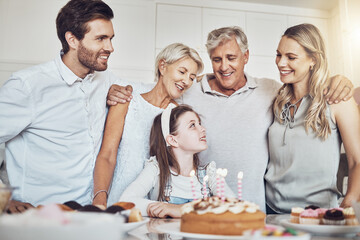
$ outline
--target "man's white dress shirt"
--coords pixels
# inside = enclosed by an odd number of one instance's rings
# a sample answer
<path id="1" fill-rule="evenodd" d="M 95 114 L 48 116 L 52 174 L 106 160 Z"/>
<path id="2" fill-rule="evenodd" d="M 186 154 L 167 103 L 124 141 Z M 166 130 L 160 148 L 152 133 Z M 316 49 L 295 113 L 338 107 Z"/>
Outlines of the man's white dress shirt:
<path id="1" fill-rule="evenodd" d="M 106 114 L 106 96 L 110 85 L 118 79 L 108 71 L 91 73 L 81 80 L 63 63 L 60 54 L 55 60 L 14 73 L 10 78 L 0 89 L 0 143 L 5 142 L 5 153 L 10 184 L 18 189 L 14 192 L 13 199 L 37 205 L 55 202 L 60 203 L 71 200 L 75 200 L 81 204 L 87 204 L 91 203 L 93 168 L 101 143 Z"/>

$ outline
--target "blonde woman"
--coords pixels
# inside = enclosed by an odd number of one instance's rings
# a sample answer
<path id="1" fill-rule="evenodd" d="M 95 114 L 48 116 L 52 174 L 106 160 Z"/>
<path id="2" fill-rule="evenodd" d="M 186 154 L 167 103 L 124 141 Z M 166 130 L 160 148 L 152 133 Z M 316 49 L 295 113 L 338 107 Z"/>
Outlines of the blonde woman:
<path id="1" fill-rule="evenodd" d="M 354 99 L 333 105 L 328 105 L 324 96 L 323 92 L 329 77 L 327 60 L 325 50 L 324 42 L 318 29 L 310 24 L 301 24 L 287 29 L 281 39 L 277 50 L 276 63 L 280 72 L 280 77 L 283 85 L 274 101 L 273 108 L 275 119 L 268 132 L 270 160 L 265 178 L 266 182 L 266 191 L 268 212 L 290 213 L 292 207 L 298 206 L 302 207 L 312 204 L 324 208 L 337 207 L 339 194 L 336 185 L 336 177 L 340 156 L 340 146 L 343 141 L 347 156 L 349 169 L 349 183 L 347 193 L 341 205 L 343 207 L 351 206 L 352 200 L 359 200 L 360 190 L 360 149 L 358 145 L 360 141 L 360 121 L 359 112 Z"/>
<path id="2" fill-rule="evenodd" d="M 149 146 L 150 130 L 155 116 L 162 112 L 171 103 L 177 103 L 173 100 L 181 97 L 184 92 L 191 86 L 197 75 L 203 68 L 203 63 L 197 52 L 193 49 L 185 45 L 178 43 L 174 43 L 164 48 L 157 56 L 155 68 L 155 78 L 156 84 L 151 91 L 140 94 L 134 91 L 132 101 L 125 104 L 120 104 L 110 107 L 106 122 L 103 140 L 101 148 L 96 160 L 94 175 L 94 183 L 93 204 L 106 206 L 114 203 L 118 201 L 122 193 L 129 184 L 135 180 L 142 170 L 144 166 L 145 160 L 149 158 Z"/>

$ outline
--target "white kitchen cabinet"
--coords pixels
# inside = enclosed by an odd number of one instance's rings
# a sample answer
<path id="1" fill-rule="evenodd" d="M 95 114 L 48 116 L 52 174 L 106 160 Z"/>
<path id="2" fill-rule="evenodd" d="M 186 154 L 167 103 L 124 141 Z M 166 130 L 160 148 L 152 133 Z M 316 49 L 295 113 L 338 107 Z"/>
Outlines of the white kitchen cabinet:
<path id="1" fill-rule="evenodd" d="M 15 1 L 11 0 L 0 0 L 0 30 L 1 34 L 0 41 L 0 62 L 6 62 L 6 64 L 27 63 L 34 64 L 53 59 L 55 54 L 59 53 L 61 46 L 60 42 L 57 38 L 55 20 L 58 12 L 65 2 L 57 1 L 33 0 L 34 1 L 19 0 Z"/>
<path id="2" fill-rule="evenodd" d="M 329 30 L 328 29 L 328 21 L 327 19 L 319 18 L 308 17 L 296 16 L 288 16 L 288 27 L 304 23 L 309 23 L 315 25 L 320 31 L 325 41 L 325 44 L 328 45 L 328 34 Z"/>
<path id="3" fill-rule="evenodd" d="M 114 13 L 113 26 L 114 24 L 115 35 L 113 42 L 114 51 L 109 60 L 109 68 L 115 72 L 118 72 L 121 77 L 131 80 L 148 82 L 153 80 L 153 78 L 149 79 L 146 77 L 153 72 L 155 49 L 155 5 L 153 2 L 145 1 L 114 1 L 108 1 L 108 3 L 112 8 Z"/>
<path id="4" fill-rule="evenodd" d="M 156 29 L 156 48 L 161 49 L 172 43 L 179 42 L 187 45 L 200 51 L 201 46 L 203 43 L 201 37 L 201 8 L 197 7 L 191 7 L 183 6 L 171 5 L 157 4 Z"/>
<path id="5" fill-rule="evenodd" d="M 223 27 L 232 26 L 237 26 L 241 27 L 246 33 L 246 25 L 245 12 L 240 11 L 226 10 L 221 9 L 203 8 L 203 14 L 202 23 L 203 27 L 202 32 L 202 38 L 205 45 L 207 39 L 208 33 L 215 29 Z"/>
<path id="6" fill-rule="evenodd" d="M 262 78 L 267 78 L 274 79 L 278 81 L 280 81 L 279 72 L 277 67 L 275 63 L 275 56 L 262 56 L 250 55 L 248 64 L 245 67 L 245 71 L 252 76 Z"/>
<path id="7" fill-rule="evenodd" d="M 253 13 L 247 13 L 246 16 L 246 33 L 248 38 L 249 44 L 250 54 L 260 56 L 275 56 L 278 43 L 281 37 L 287 26 L 287 20 L 286 15 L 275 14 Z"/>
<path id="8" fill-rule="evenodd" d="M 199 53 L 203 60 L 204 64 L 204 73 L 209 73 L 213 72 L 210 59 L 205 45 L 207 40 L 208 33 L 215 29 L 228 26 L 239 26 L 245 31 L 246 24 L 245 17 L 245 13 L 241 11 L 226 10 L 220 9 L 207 8 L 203 8 L 202 23 L 202 36 L 203 42 L 202 47 Z"/>

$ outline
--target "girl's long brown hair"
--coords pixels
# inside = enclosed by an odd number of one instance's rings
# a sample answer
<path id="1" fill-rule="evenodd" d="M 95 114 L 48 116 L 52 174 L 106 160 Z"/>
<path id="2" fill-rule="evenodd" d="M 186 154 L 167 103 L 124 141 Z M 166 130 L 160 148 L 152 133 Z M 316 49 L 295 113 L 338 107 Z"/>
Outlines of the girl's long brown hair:
<path id="1" fill-rule="evenodd" d="M 164 137 L 162 133 L 161 124 L 161 113 L 155 117 L 151 130 L 150 137 L 150 156 L 156 156 L 159 166 L 160 171 L 159 190 L 158 201 L 165 201 L 165 196 L 164 191 L 168 181 L 171 176 L 170 167 L 174 168 L 178 174 L 180 172 L 180 168 L 178 163 L 172 151 L 171 146 L 167 147 Z M 194 112 L 198 117 L 200 121 L 199 115 L 190 107 L 186 105 L 181 105 L 172 109 L 170 116 L 170 135 L 177 135 L 177 132 L 179 124 L 178 120 L 184 113 L 189 112 Z M 197 169 L 199 165 L 199 159 L 197 154 L 194 154 L 194 162 L 193 160 L 194 169 Z"/>

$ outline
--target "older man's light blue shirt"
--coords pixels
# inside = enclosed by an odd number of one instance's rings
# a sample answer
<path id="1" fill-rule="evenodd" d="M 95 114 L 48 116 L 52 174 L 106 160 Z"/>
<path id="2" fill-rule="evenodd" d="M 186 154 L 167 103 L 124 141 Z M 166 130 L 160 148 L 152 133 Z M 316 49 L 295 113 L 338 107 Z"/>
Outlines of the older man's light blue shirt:
<path id="1" fill-rule="evenodd" d="M 106 116 L 106 96 L 110 85 L 117 80 L 109 71 L 97 72 L 87 75 L 83 80 L 76 76 L 62 61 L 60 55 L 55 60 L 14 73 L 8 81 L 0 89 L 0 143 L 5 142 L 5 153 L 10 184 L 19 189 L 13 194 L 13 199 L 37 205 L 54 202 L 61 203 L 70 200 L 75 200 L 82 204 L 87 204 L 91 202 L 93 168 L 101 143 L 104 124 Z"/>

